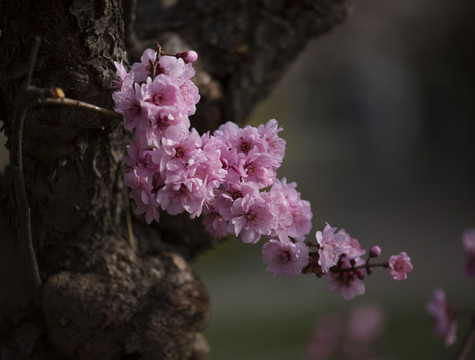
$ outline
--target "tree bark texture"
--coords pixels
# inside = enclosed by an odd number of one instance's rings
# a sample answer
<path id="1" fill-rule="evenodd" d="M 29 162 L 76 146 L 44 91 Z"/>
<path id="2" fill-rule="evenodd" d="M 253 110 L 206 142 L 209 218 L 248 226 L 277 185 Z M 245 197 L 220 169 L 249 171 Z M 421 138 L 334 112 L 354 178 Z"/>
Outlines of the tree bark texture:
<path id="1" fill-rule="evenodd" d="M 137 244 L 136 252 L 130 247 L 126 224 L 126 208 L 122 160 L 128 136 L 119 121 L 78 108 L 39 106 L 36 101 L 23 98 L 30 51 L 35 34 L 42 37 L 31 84 L 43 88 L 61 87 L 69 97 L 111 109 L 113 105 L 111 97 L 114 74 L 113 61 L 122 60 L 128 63 L 137 59 L 145 47 L 153 47 L 157 40 L 168 53 L 194 48 L 199 54 L 196 81 L 202 97 L 191 125 L 202 131 L 212 130 L 225 121 L 243 122 L 253 105 L 266 95 L 310 38 L 324 33 L 343 20 L 346 13 L 345 1 L 316 0 L 150 1 L 119 0 L 19 1 L 8 0 L 0 2 L 0 117 L 9 140 L 7 146 L 14 157 L 13 130 L 19 109 L 26 111 L 22 148 L 23 172 L 31 222 L 31 232 L 41 280 L 40 288 L 32 287 L 24 257 L 22 226 L 14 190 L 20 188 L 9 168 L 0 178 L 0 355 L 5 359 L 204 359 L 208 350 L 206 342 L 200 333 L 208 322 L 210 306 L 206 289 L 188 265 L 199 252 L 216 244 L 202 229 L 199 219 L 192 221 L 186 216 L 161 216 L 159 225 L 147 226 L 140 217 L 133 217 L 133 229 Z"/>

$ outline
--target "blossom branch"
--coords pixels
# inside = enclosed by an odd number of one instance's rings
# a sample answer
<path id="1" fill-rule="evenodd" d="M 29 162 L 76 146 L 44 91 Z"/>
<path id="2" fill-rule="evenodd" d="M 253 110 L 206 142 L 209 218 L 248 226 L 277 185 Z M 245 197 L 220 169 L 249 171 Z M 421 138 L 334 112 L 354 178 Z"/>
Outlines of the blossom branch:
<path id="1" fill-rule="evenodd" d="M 368 262 L 364 264 L 356 266 L 354 264 L 352 267 L 348 268 L 343 268 L 333 267 L 329 270 L 334 273 L 347 271 L 351 271 L 361 269 L 365 269 L 369 270 L 370 268 L 377 267 L 389 268 L 389 263 L 387 260 L 386 262 L 378 263 L 374 263 L 372 264 Z"/>

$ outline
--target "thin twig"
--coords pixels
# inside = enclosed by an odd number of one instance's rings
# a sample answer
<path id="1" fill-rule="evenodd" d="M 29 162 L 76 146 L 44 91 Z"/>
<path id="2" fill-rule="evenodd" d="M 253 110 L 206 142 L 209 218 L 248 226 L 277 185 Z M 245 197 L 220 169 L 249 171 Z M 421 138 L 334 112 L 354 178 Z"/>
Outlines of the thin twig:
<path id="1" fill-rule="evenodd" d="M 77 107 L 98 113 L 107 117 L 121 120 L 123 116 L 111 110 L 106 109 L 92 104 L 77 100 L 68 98 L 47 98 L 43 100 L 40 100 L 40 104 L 49 105 L 66 106 Z"/>
<path id="2" fill-rule="evenodd" d="M 42 285 L 35 253 L 32 241 L 30 213 L 24 181 L 22 154 L 23 127 L 27 109 L 26 102 L 26 90 L 30 84 L 41 39 L 36 35 L 31 51 L 27 77 L 27 81 L 23 90 L 19 92 L 15 105 L 14 116 L 12 120 L 12 130 L 11 137 L 12 141 L 11 156 L 11 161 L 14 183 L 14 190 L 17 207 L 19 222 L 20 243 L 23 254 L 22 254 L 30 281 L 33 293 Z"/>
<path id="3" fill-rule="evenodd" d="M 126 220 L 128 233 L 129 243 L 133 251 L 136 252 L 136 247 L 133 232 L 132 226 L 132 222 L 130 210 L 130 203 L 127 188 L 124 188 L 124 191 L 123 191 L 126 209 L 125 210 L 126 216 Z"/>
<path id="4" fill-rule="evenodd" d="M 359 269 L 364 269 L 368 268 L 379 267 L 388 268 L 389 266 L 388 262 L 382 262 L 384 263 L 379 263 L 369 264 L 371 263 L 366 264 L 366 263 L 361 265 L 355 266 L 353 266 L 349 268 L 342 268 L 336 269 L 333 271 L 331 271 L 335 273 L 340 272 L 347 272 Z"/>

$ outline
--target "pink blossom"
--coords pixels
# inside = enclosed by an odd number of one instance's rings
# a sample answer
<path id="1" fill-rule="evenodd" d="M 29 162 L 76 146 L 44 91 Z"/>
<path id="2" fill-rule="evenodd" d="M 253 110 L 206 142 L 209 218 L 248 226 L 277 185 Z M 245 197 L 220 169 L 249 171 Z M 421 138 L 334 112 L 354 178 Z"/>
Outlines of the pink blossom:
<path id="1" fill-rule="evenodd" d="M 180 103 L 180 108 L 183 112 L 189 116 L 193 115 L 196 111 L 196 104 L 199 102 L 200 98 L 198 87 L 190 80 L 181 81 L 183 80 L 178 80 L 179 88 L 180 93 L 183 100 L 181 105 Z"/>
<path id="2" fill-rule="evenodd" d="M 310 232 L 312 226 L 311 221 L 313 215 L 311 209 L 309 201 L 301 200 L 300 193 L 296 191 L 297 184 L 294 182 L 287 184 L 286 180 L 284 177 L 282 181 L 276 180 L 270 189 L 269 193 L 273 200 L 276 204 L 279 212 L 279 222 L 277 231 L 297 240 L 302 241 L 304 240 L 306 235 Z"/>
<path id="3" fill-rule="evenodd" d="M 292 277 L 300 273 L 304 267 L 308 265 L 308 259 L 309 249 L 303 242 L 292 242 L 288 237 L 284 241 L 274 240 L 270 240 L 263 245 L 262 251 L 264 264 L 267 264 L 266 270 L 270 272 L 274 277 L 280 274 L 284 274 Z"/>
<path id="4" fill-rule="evenodd" d="M 134 77 L 134 73 L 128 74 L 123 64 L 123 61 L 119 62 L 114 62 L 114 64 L 116 68 L 116 74 L 119 79 L 119 80 L 114 81 L 114 82 L 116 86 L 115 87 L 124 92 L 127 92 L 133 90 Z"/>
<path id="5" fill-rule="evenodd" d="M 125 179 L 125 184 L 131 188 L 131 191 L 128 196 L 135 201 L 136 206 L 135 213 L 139 215 L 145 213 L 146 222 L 149 224 L 154 220 L 159 221 L 158 203 L 156 197 L 155 190 L 152 185 L 151 179 L 138 176 L 135 170 L 130 170 L 125 174 L 124 181 Z"/>
<path id="6" fill-rule="evenodd" d="M 224 196 L 220 193 L 218 193 L 209 205 L 204 218 L 203 219 L 203 223 L 207 231 L 211 233 L 214 237 L 219 238 L 223 237 L 229 234 L 228 232 L 228 228 L 230 225 L 231 218 L 230 209 L 233 203 L 232 198 L 228 196 Z"/>
<path id="7" fill-rule="evenodd" d="M 155 65 L 157 57 L 157 52 L 151 49 L 146 49 L 141 57 L 141 61 L 132 65 L 131 71 L 134 75 L 134 81 L 139 82 L 146 81 L 147 77 L 151 76 L 151 68 L 150 61 Z M 160 73 L 159 71 L 155 73 Z"/>
<path id="8" fill-rule="evenodd" d="M 224 140 L 223 141 L 223 143 L 227 143 L 227 141 L 229 137 L 230 136 L 236 132 L 238 132 L 240 128 L 239 127 L 236 123 L 229 121 L 219 126 L 217 130 L 215 130 L 213 134 L 216 138 Z"/>
<path id="9" fill-rule="evenodd" d="M 273 184 L 276 178 L 276 174 L 274 164 L 274 160 L 270 154 L 266 153 L 260 153 L 257 148 L 253 148 L 246 157 L 241 160 L 239 165 L 241 170 L 243 181 L 248 182 L 254 182 L 262 188 L 270 186 Z"/>
<path id="10" fill-rule="evenodd" d="M 366 252 L 363 248 L 362 250 L 359 242 L 356 238 L 352 238 L 344 229 L 340 229 L 337 233 L 343 235 L 345 239 L 343 245 L 343 251 L 346 257 L 350 259 L 357 259 L 361 256 Z"/>
<path id="11" fill-rule="evenodd" d="M 351 270 L 345 271 L 340 271 L 336 273 L 330 272 L 327 273 L 328 281 L 328 288 L 330 292 L 340 292 L 340 293 L 344 299 L 349 300 L 353 299 L 356 295 L 363 295 L 365 292 L 365 286 L 362 280 L 358 277 L 356 272 Z M 341 269 L 347 269 L 352 268 L 347 259 L 343 258 L 343 264 Z M 361 265 L 365 262 L 362 261 L 355 264 L 357 266 Z"/>
<path id="12" fill-rule="evenodd" d="M 173 56 L 161 56 L 159 60 L 159 64 L 161 69 L 161 73 L 162 73 L 176 80 L 180 79 L 181 80 L 188 80 L 192 78 L 195 74 L 194 70 L 191 64 L 186 64 L 180 57 L 180 59 Z"/>
<path id="13" fill-rule="evenodd" d="M 161 74 L 152 79 L 147 77 L 147 81 L 141 86 L 143 96 L 148 106 L 152 107 L 152 110 L 155 107 L 168 106 L 172 106 L 179 107 L 182 101 L 181 95 L 178 87 L 176 83 L 168 76 Z"/>
<path id="14" fill-rule="evenodd" d="M 149 189 L 144 189 L 141 193 L 141 201 L 137 203 L 136 214 L 140 214 L 145 213 L 145 221 L 149 224 L 154 220 L 159 223 L 158 201 L 155 194 L 147 190 Z"/>
<path id="15" fill-rule="evenodd" d="M 190 126 L 190 122 L 188 117 L 178 110 L 178 108 L 174 106 L 162 106 L 160 107 L 156 107 L 149 109 L 149 123 L 144 136 L 148 139 L 148 143 L 150 143 L 152 139 L 157 139 L 156 141 L 159 145 L 163 137 L 170 137 L 169 132 L 175 133 L 180 132 L 184 134 L 188 133 Z"/>
<path id="16" fill-rule="evenodd" d="M 123 159 L 127 166 L 136 170 L 138 176 L 147 177 L 152 177 L 154 173 L 158 170 L 157 166 L 152 162 L 152 151 L 142 149 L 139 144 L 133 142 L 129 140 L 129 143 L 127 147 L 127 155 Z"/>
<path id="17" fill-rule="evenodd" d="M 475 227 L 467 230 L 463 233 L 462 238 L 463 246 L 466 254 L 466 258 L 463 270 L 466 275 L 473 277 L 475 277 Z"/>
<path id="18" fill-rule="evenodd" d="M 440 288 L 436 288 L 431 298 L 426 305 L 426 309 L 430 315 L 434 318 L 435 321 L 434 336 L 444 338 L 445 345 L 449 346 L 455 343 L 456 339 L 457 321 L 456 323 L 455 313 L 446 299 L 445 292 Z"/>
<path id="19" fill-rule="evenodd" d="M 268 143 L 268 151 L 274 158 L 277 164 L 276 167 L 279 167 L 284 157 L 285 153 L 285 148 L 286 144 L 285 140 L 279 137 L 278 133 L 284 129 L 278 126 L 278 122 L 274 119 L 270 119 L 265 125 L 260 125 L 258 128 L 259 135 Z"/>
<path id="20" fill-rule="evenodd" d="M 255 147 L 258 153 L 266 153 L 268 145 L 266 141 L 262 139 L 258 132 L 257 128 L 248 125 L 244 128 L 238 130 L 228 135 L 227 142 L 233 149 L 236 149 L 237 153 L 246 155 L 252 150 L 253 150 Z"/>
<path id="21" fill-rule="evenodd" d="M 235 234 L 239 239 L 245 243 L 257 243 L 262 235 L 270 235 L 273 229 L 277 227 L 277 221 L 276 210 L 272 202 L 267 193 L 259 193 L 259 196 L 251 196 L 247 193 L 244 197 L 236 199 L 231 208 L 232 221 L 231 222 L 229 232 Z"/>
<path id="22" fill-rule="evenodd" d="M 184 131 L 178 127 L 171 127 L 166 133 L 167 137 L 162 137 L 162 146 L 159 151 L 155 152 L 152 157 L 153 162 L 160 165 L 160 171 L 170 170 L 173 171 L 180 171 L 185 166 L 192 165 L 194 161 L 193 159 L 201 154 L 202 139 L 194 128 L 190 131 Z"/>
<path id="23" fill-rule="evenodd" d="M 332 228 L 327 222 L 323 232 L 317 231 L 316 234 L 316 239 L 320 247 L 318 251 L 319 257 L 318 262 L 322 269 L 323 274 L 324 273 L 328 272 L 331 267 L 337 264 L 338 260 L 345 250 L 344 246 L 345 238 L 343 234 L 339 233 L 335 234 L 336 228 Z"/>
<path id="24" fill-rule="evenodd" d="M 201 179 L 195 178 L 182 178 L 178 175 L 174 175 L 166 178 L 166 184 L 157 192 L 157 199 L 162 209 L 166 211 L 171 215 L 176 215 L 185 211 L 189 213 L 191 218 L 198 216 L 201 214 L 206 197 L 207 190 Z"/>
<path id="25" fill-rule="evenodd" d="M 135 84 L 129 91 L 118 91 L 113 93 L 112 97 L 115 103 L 114 110 L 115 111 L 123 116 L 124 128 L 131 132 L 140 124 L 147 124 L 149 114 L 148 109 L 145 103 L 141 89 L 139 85 Z"/>
<path id="26" fill-rule="evenodd" d="M 398 255 L 392 255 L 389 259 L 390 274 L 394 279 L 399 281 L 406 280 L 408 272 L 412 271 L 413 267 L 410 261 L 411 260 L 404 251 L 402 252 Z"/>

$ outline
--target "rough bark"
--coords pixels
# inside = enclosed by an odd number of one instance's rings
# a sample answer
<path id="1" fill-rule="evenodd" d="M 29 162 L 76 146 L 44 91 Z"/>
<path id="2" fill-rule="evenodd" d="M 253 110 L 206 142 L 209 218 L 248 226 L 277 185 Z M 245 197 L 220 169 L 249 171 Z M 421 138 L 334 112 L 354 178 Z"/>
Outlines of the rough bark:
<path id="1" fill-rule="evenodd" d="M 140 218 L 132 219 L 137 251 L 130 249 L 125 222 L 125 211 L 122 159 L 127 137 L 119 121 L 79 109 L 62 107 L 40 107 L 34 101 L 21 105 L 27 107 L 22 152 L 25 185 L 31 218 L 32 236 L 42 282 L 39 291 L 31 288 L 23 261 L 21 228 L 14 190 L 16 185 L 8 169 L 0 179 L 0 352 L 5 359 L 203 359 L 208 347 L 200 334 L 209 319 L 210 307 L 206 290 L 188 264 L 197 253 L 213 245 L 215 241 L 205 234 L 198 220 L 192 221 L 185 216 L 162 216 L 160 225 L 146 226 Z M 168 52 L 193 48 L 200 53 L 197 81 L 203 98 L 191 123 L 201 131 L 211 130 L 227 120 L 242 122 L 254 104 L 265 95 L 310 38 L 323 33 L 342 20 L 346 12 L 345 1 L 312 1 L 138 1 L 134 34 L 134 0 L 79 0 L 38 2 L 7 0 L 0 4 L 0 113 L 11 148 L 12 125 L 26 79 L 28 59 L 34 35 L 40 35 L 42 40 L 31 84 L 44 88 L 61 87 L 69 97 L 112 109 L 111 90 L 113 61 L 139 55 L 143 48 L 160 41 Z"/>

